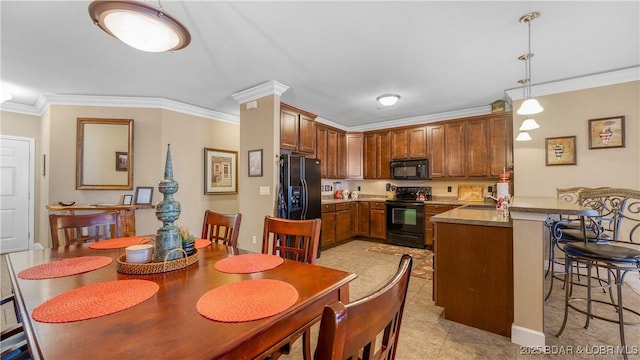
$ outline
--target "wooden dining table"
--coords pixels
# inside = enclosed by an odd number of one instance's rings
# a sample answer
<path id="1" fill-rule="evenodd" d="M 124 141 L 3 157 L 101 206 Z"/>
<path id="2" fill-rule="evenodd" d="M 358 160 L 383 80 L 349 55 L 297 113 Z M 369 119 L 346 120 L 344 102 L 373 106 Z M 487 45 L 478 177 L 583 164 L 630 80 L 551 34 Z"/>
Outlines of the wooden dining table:
<path id="1" fill-rule="evenodd" d="M 223 273 L 214 268 L 214 264 L 221 259 L 249 252 L 214 243 L 200 250 L 198 262 L 186 268 L 170 272 L 148 275 L 127 275 L 117 271 L 117 258 L 124 254 L 124 249 L 94 250 L 85 245 L 63 247 L 56 249 L 32 250 L 8 254 L 7 261 L 11 281 L 33 359 L 263 359 L 302 333 L 304 329 L 318 320 L 325 305 L 340 300 L 348 303 L 350 282 L 356 278 L 355 274 L 339 270 L 287 260 L 275 268 L 261 272 L 246 274 Z M 159 291 L 149 299 L 122 311 L 92 319 L 63 323 L 44 323 L 32 319 L 33 309 L 58 295 L 95 283 L 129 279 L 140 279 L 153 281 L 159 285 Z M 196 311 L 196 304 L 201 296 L 214 288 L 248 279 L 273 279 L 283 281 L 294 286 L 299 295 L 293 306 L 278 314 L 258 320 L 242 322 L 221 322 L 208 319 Z M 52 279 L 26 280 L 16 276 L 22 270 L 61 259 L 80 256 L 111 256 L 113 261 L 110 265 L 90 272 Z"/>

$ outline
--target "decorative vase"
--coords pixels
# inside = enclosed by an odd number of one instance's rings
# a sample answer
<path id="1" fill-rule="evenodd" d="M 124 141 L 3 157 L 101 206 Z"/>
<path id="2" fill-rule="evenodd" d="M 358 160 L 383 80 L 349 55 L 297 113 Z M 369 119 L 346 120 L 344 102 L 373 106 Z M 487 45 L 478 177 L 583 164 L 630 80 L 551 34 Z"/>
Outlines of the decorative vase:
<path id="1" fill-rule="evenodd" d="M 196 243 L 192 241 L 185 243 L 183 241 L 182 246 L 183 250 L 186 252 L 187 256 L 191 256 L 192 255 L 196 252 L 195 244 Z"/>
<path id="2" fill-rule="evenodd" d="M 164 199 L 157 204 L 156 209 L 156 217 L 162 222 L 162 226 L 157 231 L 154 252 L 154 262 L 161 262 L 165 260 L 172 260 L 184 257 L 182 252 L 172 250 L 182 248 L 182 237 L 179 228 L 173 224 L 179 217 L 181 211 L 180 207 L 180 203 L 173 198 L 173 194 L 178 191 L 178 182 L 173 179 L 172 165 L 170 147 L 169 143 L 167 150 L 164 178 L 158 185 L 159 191 L 164 194 Z"/>

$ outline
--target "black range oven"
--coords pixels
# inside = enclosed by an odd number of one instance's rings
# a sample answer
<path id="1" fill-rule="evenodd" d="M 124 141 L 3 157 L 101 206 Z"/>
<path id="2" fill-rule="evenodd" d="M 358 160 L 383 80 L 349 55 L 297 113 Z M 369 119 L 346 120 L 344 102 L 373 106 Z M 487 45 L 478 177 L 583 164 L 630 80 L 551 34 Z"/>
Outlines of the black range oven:
<path id="1" fill-rule="evenodd" d="M 431 200 L 431 187 L 397 187 L 395 199 L 386 201 L 386 225 L 387 229 L 386 242 L 390 244 L 418 248 L 424 248 L 424 238 L 425 234 L 424 225 L 424 200 Z"/>

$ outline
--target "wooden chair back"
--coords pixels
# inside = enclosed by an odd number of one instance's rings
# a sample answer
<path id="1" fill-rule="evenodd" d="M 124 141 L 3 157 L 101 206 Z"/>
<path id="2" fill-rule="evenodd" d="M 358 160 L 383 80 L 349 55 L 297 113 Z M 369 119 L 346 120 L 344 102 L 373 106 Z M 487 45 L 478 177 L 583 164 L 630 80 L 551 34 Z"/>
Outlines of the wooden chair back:
<path id="1" fill-rule="evenodd" d="M 76 215 L 68 215 L 50 214 L 49 218 L 52 242 L 53 248 L 69 245 L 80 244 L 90 241 L 98 241 L 102 239 L 116 238 L 121 236 L 118 216 L 118 212 L 105 212 L 101 213 Z"/>
<path id="2" fill-rule="evenodd" d="M 317 360 L 368 359 L 394 359 L 397 345 L 412 264 L 412 259 L 410 255 L 404 254 L 400 261 L 398 270 L 391 280 L 378 290 L 368 296 L 346 305 L 340 302 L 334 303 L 325 307 L 321 319 L 315 358 Z M 380 345 L 375 344 L 378 337 L 381 341 Z"/>
<path id="3" fill-rule="evenodd" d="M 312 264 L 316 263 L 317 254 L 319 243 L 321 223 L 321 219 L 299 220 L 284 219 L 266 216 L 264 223 L 262 253 L 277 255 L 286 259 L 290 259 L 301 262 Z"/>
<path id="4" fill-rule="evenodd" d="M 204 216 L 201 237 L 202 239 L 206 239 L 216 243 L 222 242 L 221 243 L 228 246 L 237 247 L 238 238 L 242 216 L 240 213 L 232 214 L 224 214 L 215 212 L 210 210 L 206 210 Z"/>

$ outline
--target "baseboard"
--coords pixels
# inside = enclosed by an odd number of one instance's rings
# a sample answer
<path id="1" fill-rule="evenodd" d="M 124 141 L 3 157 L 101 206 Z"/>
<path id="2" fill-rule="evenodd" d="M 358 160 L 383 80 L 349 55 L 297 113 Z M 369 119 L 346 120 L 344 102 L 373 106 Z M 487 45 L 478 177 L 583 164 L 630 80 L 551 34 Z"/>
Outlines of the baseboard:
<path id="1" fill-rule="evenodd" d="M 522 346 L 539 347 L 545 346 L 545 333 L 537 331 L 527 328 L 521 327 L 516 325 L 512 325 L 511 332 L 511 342 Z"/>

